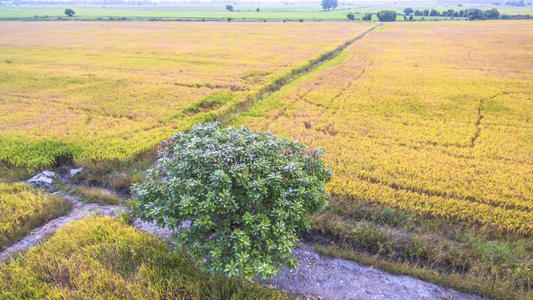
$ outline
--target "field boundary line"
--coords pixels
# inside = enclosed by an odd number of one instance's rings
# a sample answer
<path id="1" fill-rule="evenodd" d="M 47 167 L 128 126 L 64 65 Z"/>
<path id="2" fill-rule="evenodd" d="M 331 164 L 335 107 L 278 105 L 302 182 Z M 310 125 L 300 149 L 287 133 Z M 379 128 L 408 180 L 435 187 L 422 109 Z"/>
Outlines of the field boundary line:
<path id="1" fill-rule="evenodd" d="M 483 109 L 486 102 L 492 100 L 497 97 L 506 93 L 503 92 L 501 93 L 497 93 L 492 96 L 480 99 L 478 109 L 478 116 L 476 121 L 475 124 L 476 129 L 473 136 L 472 135 L 471 140 L 470 146 L 472 149 L 475 145 L 475 141 L 476 142 L 480 135 L 481 129 L 481 121 L 484 117 L 483 113 Z"/>
<path id="2" fill-rule="evenodd" d="M 322 54 L 318 57 L 310 60 L 303 65 L 294 69 L 272 81 L 271 83 L 261 89 L 253 95 L 249 95 L 245 100 L 236 104 L 215 118 L 218 121 L 223 124 L 228 124 L 237 116 L 243 112 L 248 111 L 251 106 L 278 91 L 291 82 L 302 75 L 309 73 L 323 63 L 337 57 L 342 51 L 374 30 L 383 24 L 379 24 L 373 26 L 357 36 L 349 40 L 332 50 Z"/>

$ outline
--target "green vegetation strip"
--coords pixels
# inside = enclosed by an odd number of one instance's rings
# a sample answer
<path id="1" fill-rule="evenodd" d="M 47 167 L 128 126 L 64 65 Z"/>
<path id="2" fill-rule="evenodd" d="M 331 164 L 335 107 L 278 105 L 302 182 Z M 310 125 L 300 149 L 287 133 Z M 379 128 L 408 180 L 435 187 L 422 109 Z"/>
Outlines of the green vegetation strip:
<path id="1" fill-rule="evenodd" d="M 292 70 L 289 72 L 277 78 L 272 82 L 260 90 L 254 95 L 249 96 L 243 101 L 238 103 L 226 111 L 215 118 L 215 119 L 223 124 L 229 124 L 241 113 L 246 111 L 258 102 L 262 100 L 266 97 L 280 90 L 284 86 L 299 77 L 314 70 L 319 65 L 336 57 L 345 49 L 355 42 L 363 38 L 367 34 L 382 25 L 376 25 L 357 36 L 351 39 L 334 49 L 323 54 L 316 58 L 309 61 L 305 64 Z"/>

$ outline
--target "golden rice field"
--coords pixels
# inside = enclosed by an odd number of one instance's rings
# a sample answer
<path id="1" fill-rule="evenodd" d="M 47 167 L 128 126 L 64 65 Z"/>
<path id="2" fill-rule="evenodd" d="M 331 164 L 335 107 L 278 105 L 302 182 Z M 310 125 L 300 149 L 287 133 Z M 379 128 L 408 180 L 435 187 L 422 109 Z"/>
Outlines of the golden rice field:
<path id="1" fill-rule="evenodd" d="M 533 155 L 533 21 L 521 22 L 455 22 L 387 24 L 375 30 L 348 48 L 338 57 L 280 90 L 238 118 L 234 123 L 268 131 L 302 141 L 310 146 L 324 148 L 327 163 L 335 172 L 329 187 L 331 198 L 329 211 L 312 219 L 315 231 L 332 237 L 343 246 L 326 249 L 331 254 L 344 255 L 387 268 L 496 298 L 533 298 Z M 389 262 L 401 264 L 392 267 Z"/>
<path id="2" fill-rule="evenodd" d="M 343 55 L 288 87 L 253 109 L 240 124 L 268 130 L 324 149 L 328 164 L 336 172 L 329 187 L 331 193 L 352 197 L 358 201 L 378 202 L 420 213 L 480 223 L 499 230 L 533 235 L 533 29 L 533 22 L 499 23 L 456 23 L 388 25 L 348 48 Z"/>
<path id="3" fill-rule="evenodd" d="M 359 25 L 338 23 L 312 24 L 294 24 L 216 23 L 48 22 L 1 22 L 0 28 L 0 160 L 9 164 L 33 169 L 72 159 L 82 164 L 93 161 L 124 161 L 153 148 L 161 140 L 200 121 L 213 118 L 217 111 L 223 110 L 259 89 L 274 79 L 324 52 L 332 49 L 369 28 L 368 23 Z M 189 109 L 191 105 L 208 96 L 217 98 L 209 114 Z"/>
<path id="4" fill-rule="evenodd" d="M 71 206 L 70 202 L 63 198 L 56 196 L 42 194 L 23 184 L 6 184 L 0 182 L 0 251 L 15 242 L 29 233 L 32 229 L 64 214 L 70 210 Z"/>
<path id="5" fill-rule="evenodd" d="M 0 164 L 33 170 L 72 159 L 80 165 L 129 161 L 153 149 L 160 141 L 199 122 L 216 119 L 282 135 L 325 150 L 326 163 L 335 173 L 329 185 L 330 205 L 325 212 L 311 217 L 313 232 L 307 239 L 323 252 L 356 260 L 393 272 L 413 275 L 428 281 L 496 299 L 533 299 L 533 20 L 518 21 L 362 23 L 282 23 L 34 22 L 0 22 Z M 156 271 L 169 272 L 160 263 L 184 264 L 185 259 L 161 252 L 162 245 L 109 219 L 92 219 L 64 229 L 52 240 L 0 270 L 15 274 L 0 279 L 0 286 L 21 286 L 41 275 L 27 275 L 50 257 L 66 254 L 67 260 L 51 261 L 51 268 L 86 268 L 102 285 L 121 286 L 121 295 L 145 295 L 138 285 L 160 280 Z M 119 245 L 127 254 L 139 244 L 148 251 L 134 262 L 136 269 L 123 270 L 126 277 L 118 276 L 105 258 L 109 247 Z M 326 62 L 286 83 L 275 79 L 294 74 L 294 70 L 377 25 L 375 29 Z M 9 199 L 43 197 L 19 186 L 0 186 L 0 195 L 17 192 Z M 78 191 L 90 200 L 116 203 L 117 197 L 111 194 L 102 199 L 102 190 L 93 187 Z M 72 237 L 99 235 L 102 231 L 105 238 L 91 241 L 89 250 L 67 245 Z M 59 283 L 34 292 L 46 291 L 47 295 L 69 296 Z M 193 297 L 208 297 L 212 285 L 200 285 L 189 291 Z M 107 186 L 129 186 L 132 175 L 123 173 Z M 170 281 L 147 292 L 161 293 L 179 277 L 168 277 Z M 163 253 L 150 266 L 139 262 L 156 253 Z M 79 287 L 91 296 L 104 297 L 110 295 L 93 293 L 81 280 Z M 282 87 L 278 92 L 260 93 L 274 83 Z M 108 226 L 124 233 L 124 237 L 106 231 Z M 240 293 L 230 281 L 227 293 Z M 126 265 L 129 258 L 119 257 Z M 85 278 L 81 272 L 76 280 Z"/>

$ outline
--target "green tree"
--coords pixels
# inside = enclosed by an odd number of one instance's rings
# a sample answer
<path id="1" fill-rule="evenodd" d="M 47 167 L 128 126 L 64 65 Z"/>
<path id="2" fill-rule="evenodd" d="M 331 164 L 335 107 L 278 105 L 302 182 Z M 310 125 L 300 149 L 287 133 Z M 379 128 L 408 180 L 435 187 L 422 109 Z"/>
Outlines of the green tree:
<path id="1" fill-rule="evenodd" d="M 430 13 L 429 11 L 429 16 L 440 16 L 440 13 L 435 9 L 431 9 Z"/>
<path id="2" fill-rule="evenodd" d="M 67 8 L 66 10 L 65 8 L 64 14 L 68 16 L 69 17 L 71 17 L 75 15 L 75 11 L 73 9 Z"/>
<path id="3" fill-rule="evenodd" d="M 145 182 L 132 186 L 134 212 L 143 220 L 174 230 L 174 239 L 210 273 L 223 273 L 229 276 L 239 276 L 251 279 L 256 276 L 271 277 L 277 273 L 277 268 L 285 265 L 296 267 L 297 261 L 291 251 L 298 239 L 296 233 L 310 229 L 308 215 L 323 209 L 328 204 L 325 183 L 331 179 L 331 171 L 325 168 L 321 150 L 308 150 L 301 144 L 263 132 L 255 132 L 246 128 L 223 128 L 219 123 L 206 123 L 194 126 L 188 133 L 179 133 L 161 144 L 159 148 L 162 160 L 155 168 L 148 171 Z M 190 223 L 186 229 L 183 223 Z"/>
<path id="4" fill-rule="evenodd" d="M 479 9 L 468 9 L 464 12 L 463 16 L 469 19 L 470 20 L 480 20 L 484 19 L 484 13 Z"/>
<path id="5" fill-rule="evenodd" d="M 234 9 L 232 5 L 226 5 L 226 10 L 229 11 L 234 11 Z"/>
<path id="6" fill-rule="evenodd" d="M 354 20 L 355 18 L 355 17 L 353 13 L 349 13 L 348 12 L 347 17 L 349 20 Z"/>
<path id="7" fill-rule="evenodd" d="M 397 11 L 389 10 L 383 10 L 377 13 L 377 15 L 379 21 L 384 22 L 391 22 L 396 20 L 397 13 L 395 12 Z"/>
<path id="8" fill-rule="evenodd" d="M 372 19 L 372 14 L 368 13 L 366 14 L 362 17 L 362 20 L 367 21 L 371 21 Z"/>
<path id="9" fill-rule="evenodd" d="M 500 14 L 498 10 L 494 8 L 491 9 L 486 11 L 485 14 L 485 18 L 488 19 L 498 19 L 500 16 Z"/>
<path id="10" fill-rule="evenodd" d="M 412 8 L 408 7 L 409 8 L 406 8 L 403 10 L 406 15 L 409 15 L 413 13 L 414 12 Z"/>
<path id="11" fill-rule="evenodd" d="M 443 12 L 442 15 L 443 16 L 453 17 L 455 13 L 456 12 L 452 9 L 448 9 L 448 10 Z"/>
<path id="12" fill-rule="evenodd" d="M 338 3 L 338 1 L 336 0 L 322 0 L 321 5 L 324 10 L 335 9 L 337 7 Z"/>

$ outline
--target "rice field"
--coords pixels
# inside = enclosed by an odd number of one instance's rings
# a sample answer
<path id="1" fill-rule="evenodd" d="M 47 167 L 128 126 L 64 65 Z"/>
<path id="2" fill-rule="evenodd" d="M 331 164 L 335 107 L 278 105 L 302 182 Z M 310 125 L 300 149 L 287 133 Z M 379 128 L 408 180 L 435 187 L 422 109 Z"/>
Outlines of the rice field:
<path id="1" fill-rule="evenodd" d="M 17 241 L 29 233 L 32 229 L 41 225 L 68 212 L 71 208 L 70 202 L 61 197 L 43 194 L 23 184 L 6 184 L 0 182 L 0 218 L 0 251 Z"/>
<path id="2" fill-rule="evenodd" d="M 318 27 L 314 24 L 268 24 L 184 23 L 158 23 L 56 22 L 44 23 L 2 22 L 0 26 L 0 154 L 0 161 L 31 170 L 71 160 L 83 165 L 96 161 L 128 161 L 151 149 L 163 139 L 198 122 L 207 120 L 253 93 L 277 77 L 335 47 L 369 28 L 368 24 L 327 23 Z M 210 104 L 207 111 L 197 109 L 194 105 L 207 97 Z"/>
<path id="3" fill-rule="evenodd" d="M 257 105 L 234 122 L 238 124 L 266 130 L 324 149 L 327 163 L 335 173 L 328 187 L 331 194 L 330 211 L 314 218 L 314 230 L 337 238 L 357 251 L 385 257 L 390 260 L 420 264 L 458 272 L 455 285 L 460 285 L 461 280 L 476 278 L 479 284 L 496 281 L 507 289 L 531 294 L 533 219 L 533 22 L 420 23 L 389 24 L 379 28 L 345 50 L 342 55 L 299 79 Z M 482 254 L 467 250 L 477 243 L 488 249 L 497 244 L 505 254 L 487 253 Z M 480 270 L 491 265 L 503 258 L 499 271 Z M 451 250 L 471 254 L 460 263 Z M 479 288 L 497 293 L 494 283 L 492 287 Z M 393 229 L 404 231 L 406 235 L 402 238 Z"/>
<path id="4" fill-rule="evenodd" d="M 312 233 L 304 237 L 321 252 L 355 260 L 396 273 L 408 274 L 456 289 L 498 299 L 530 299 L 533 295 L 533 37 L 533 21 L 366 23 L 288 23 L 40 22 L 0 22 L 0 172 L 3 165 L 32 171 L 71 161 L 90 168 L 98 164 L 115 167 L 115 162 L 141 163 L 136 159 L 153 151 L 160 141 L 199 122 L 213 120 L 269 131 L 325 150 L 326 163 L 335 173 L 329 185 L 330 205 L 326 212 L 311 217 Z M 0 278 L 0 286 L 22 286 L 42 275 L 28 276 L 41 268 L 39 261 L 65 254 L 68 261 L 52 261 L 49 268 L 87 269 L 67 285 L 75 285 L 86 276 L 94 276 L 102 286 L 121 286 L 116 295 L 107 290 L 96 291 L 81 283 L 75 287 L 86 297 L 115 297 L 143 295 L 138 284 L 160 282 L 156 269 L 171 276 L 148 292 L 159 295 L 179 277 L 159 263 L 170 261 L 180 266 L 185 260 L 167 253 L 163 246 L 141 234 L 123 224 L 105 218 L 82 221 L 57 234 L 52 240 L 0 270 L 14 275 Z M 106 258 L 108 248 L 118 245 L 125 251 L 137 251 L 137 242 L 149 248 L 140 261 L 160 252 L 164 259 L 149 265 L 133 263 L 136 269 L 121 270 Z M 117 197 L 93 186 L 77 191 L 91 201 L 118 202 Z M 118 173 L 107 185 L 119 190 L 143 179 L 141 174 Z M 66 282 L 56 282 L 31 292 L 68 297 L 70 291 L 62 288 Z M 185 294 L 204 299 L 216 287 L 201 282 Z M 89 250 L 72 238 L 80 235 L 95 236 L 104 231 L 105 239 L 93 241 Z M 371 31 L 335 55 L 323 55 L 374 27 Z M 91 172 L 83 172 L 86 182 L 99 182 Z M 23 187 L 3 185 L 0 189 L 17 191 Z M 89 266 L 96 262 L 87 256 L 103 258 L 93 270 Z M 106 231 L 107 227 L 124 233 L 125 238 Z M 32 198 L 35 192 L 28 191 L 18 198 Z M 6 295 L 17 296 L 20 291 L 13 287 Z M 117 261 L 128 265 L 130 261 L 120 256 Z M 240 295 L 231 287 L 226 295 Z M 316 68 L 307 67 L 323 58 Z M 258 295 L 270 295 L 268 291 L 260 290 Z"/>

